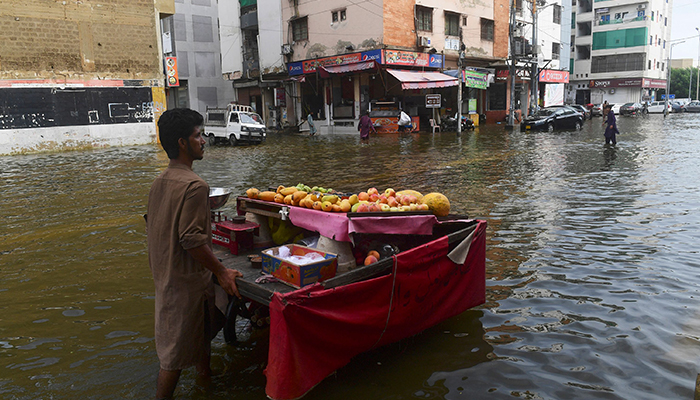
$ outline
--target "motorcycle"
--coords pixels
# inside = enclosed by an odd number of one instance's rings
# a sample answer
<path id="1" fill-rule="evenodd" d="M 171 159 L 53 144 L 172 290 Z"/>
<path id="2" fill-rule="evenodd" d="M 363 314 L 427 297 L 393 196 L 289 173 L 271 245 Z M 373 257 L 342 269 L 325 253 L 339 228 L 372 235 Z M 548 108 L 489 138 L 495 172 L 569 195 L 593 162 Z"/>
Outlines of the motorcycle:
<path id="1" fill-rule="evenodd" d="M 448 132 L 448 131 L 455 132 L 457 131 L 457 114 L 453 117 L 447 117 L 442 120 L 441 127 L 441 131 Z M 475 128 L 474 124 L 472 120 L 463 115 L 461 119 L 461 131 L 474 130 Z"/>

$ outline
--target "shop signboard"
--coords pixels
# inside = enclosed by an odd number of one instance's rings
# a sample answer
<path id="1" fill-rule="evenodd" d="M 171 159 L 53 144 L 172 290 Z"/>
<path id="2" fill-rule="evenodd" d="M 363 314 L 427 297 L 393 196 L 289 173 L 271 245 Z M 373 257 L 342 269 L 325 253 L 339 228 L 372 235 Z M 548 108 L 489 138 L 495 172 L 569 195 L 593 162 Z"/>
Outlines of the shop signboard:
<path id="1" fill-rule="evenodd" d="M 592 80 L 588 83 L 590 88 L 603 88 L 626 87 L 641 87 L 643 82 L 641 78 L 627 78 L 623 79 L 597 80 Z"/>
<path id="2" fill-rule="evenodd" d="M 428 108 L 440 108 L 441 106 L 441 94 L 426 94 L 425 99 L 425 107 Z"/>
<path id="3" fill-rule="evenodd" d="M 391 65 L 413 66 L 424 67 L 428 67 L 430 62 L 430 55 L 426 53 L 420 53 L 408 51 L 396 50 L 384 50 L 384 64 Z"/>
<path id="4" fill-rule="evenodd" d="M 657 79 L 653 79 L 643 78 L 642 81 L 642 87 L 647 88 L 666 88 L 666 80 Z"/>
<path id="5" fill-rule="evenodd" d="M 465 86 L 478 89 L 487 89 L 488 85 L 488 77 L 486 73 L 484 73 L 468 70 L 462 70 L 462 81 L 465 82 Z"/>
<path id="6" fill-rule="evenodd" d="M 468 102 L 468 109 L 469 114 L 476 114 L 477 112 L 477 99 L 469 99 Z"/>
<path id="7" fill-rule="evenodd" d="M 507 79 L 509 75 L 509 71 L 506 69 L 498 69 L 500 70 L 496 70 L 496 79 L 499 80 L 507 80 Z"/>
<path id="8" fill-rule="evenodd" d="M 283 88 L 274 88 L 275 100 L 275 106 L 278 107 L 286 107 L 286 100 L 285 89 Z"/>
<path id="9" fill-rule="evenodd" d="M 556 70 L 542 69 L 539 74 L 539 82 L 548 83 L 569 83 L 569 71 Z"/>
<path id="10" fill-rule="evenodd" d="M 179 87 L 179 78 L 177 66 L 177 57 L 165 57 L 166 73 L 166 81 L 168 87 Z"/>
<path id="11" fill-rule="evenodd" d="M 377 49 L 363 52 L 346 54 L 340 54 L 334 56 L 288 63 L 288 75 L 293 76 L 315 72 L 320 66 L 337 65 L 342 65 L 374 60 L 380 63 L 382 56 L 381 49 Z"/>

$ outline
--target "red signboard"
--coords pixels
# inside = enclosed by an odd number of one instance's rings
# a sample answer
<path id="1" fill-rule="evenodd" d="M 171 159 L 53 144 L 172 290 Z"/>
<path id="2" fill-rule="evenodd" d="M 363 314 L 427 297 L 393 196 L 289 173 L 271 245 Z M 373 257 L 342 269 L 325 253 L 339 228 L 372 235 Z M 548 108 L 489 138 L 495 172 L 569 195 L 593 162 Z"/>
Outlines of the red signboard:
<path id="1" fill-rule="evenodd" d="M 177 57 L 165 57 L 166 73 L 166 81 L 168 87 L 179 87 L 179 78 L 177 64 Z"/>
<path id="2" fill-rule="evenodd" d="M 330 57 L 308 60 L 302 62 L 303 73 L 315 72 L 319 67 L 329 65 L 340 65 L 352 63 L 357 63 L 362 61 L 362 53 L 353 53 L 351 54 L 341 54 Z"/>
<path id="3" fill-rule="evenodd" d="M 429 67 L 429 54 L 425 53 L 420 53 L 408 51 L 394 50 L 385 50 L 384 55 L 385 57 L 384 64 L 393 65 L 415 66 L 424 67 Z"/>
<path id="4" fill-rule="evenodd" d="M 666 80 L 655 79 L 643 78 L 642 81 L 642 87 L 645 88 L 666 88 Z"/>
<path id="5" fill-rule="evenodd" d="M 496 79 L 499 80 L 507 80 L 507 79 L 509 75 L 509 71 L 506 69 L 498 69 L 500 70 L 496 70 Z"/>
<path id="6" fill-rule="evenodd" d="M 569 83 L 569 72 L 567 71 L 553 70 L 545 69 L 539 72 L 539 82 L 552 83 Z"/>

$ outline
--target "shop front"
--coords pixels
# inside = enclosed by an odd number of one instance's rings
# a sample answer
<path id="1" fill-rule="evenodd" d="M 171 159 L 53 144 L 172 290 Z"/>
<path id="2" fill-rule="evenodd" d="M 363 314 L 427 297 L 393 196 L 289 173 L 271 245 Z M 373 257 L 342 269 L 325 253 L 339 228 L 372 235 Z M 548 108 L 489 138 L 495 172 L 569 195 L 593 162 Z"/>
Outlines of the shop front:
<path id="1" fill-rule="evenodd" d="M 320 132 L 337 132 L 356 133 L 357 122 L 364 111 L 371 111 L 371 117 L 377 119 L 376 124 L 379 131 L 396 131 L 393 125 L 398 120 L 399 110 L 404 109 L 414 120 L 416 126 L 427 123 L 432 111 L 425 108 L 425 94 L 456 84 L 456 79 L 435 71 L 443 66 L 443 55 L 383 49 L 376 49 L 367 51 L 288 63 L 288 73 L 299 87 L 298 91 L 300 104 L 296 107 L 298 120 L 305 119 L 308 114 L 312 115 Z"/>
<path id="2" fill-rule="evenodd" d="M 568 82 L 569 84 L 569 71 L 561 70 L 542 69 L 538 75 L 538 79 L 540 98 L 541 99 L 540 104 L 545 107 L 557 105 L 563 105 L 565 101 L 565 87 Z"/>
<path id="3" fill-rule="evenodd" d="M 666 89 L 666 81 L 661 79 L 641 78 L 622 78 L 620 79 L 592 80 L 588 83 L 590 88 L 600 90 L 604 95 L 604 100 L 613 104 L 617 103 L 638 102 L 645 98 L 655 99 L 658 89 Z"/>

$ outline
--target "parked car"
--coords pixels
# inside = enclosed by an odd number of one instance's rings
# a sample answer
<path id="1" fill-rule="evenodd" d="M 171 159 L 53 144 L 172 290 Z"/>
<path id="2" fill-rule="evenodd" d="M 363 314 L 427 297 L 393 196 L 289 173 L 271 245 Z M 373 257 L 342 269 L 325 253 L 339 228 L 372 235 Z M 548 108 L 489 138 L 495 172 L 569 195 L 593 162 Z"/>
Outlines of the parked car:
<path id="1" fill-rule="evenodd" d="M 592 114 L 590 110 L 583 106 L 578 104 L 574 104 L 569 106 L 578 111 L 582 114 L 584 120 L 587 119 L 592 119 Z"/>
<path id="2" fill-rule="evenodd" d="M 648 109 L 648 113 L 664 113 L 665 101 L 654 101 L 649 104 Z M 672 108 L 670 102 L 668 105 L 668 113 L 672 112 Z"/>
<path id="3" fill-rule="evenodd" d="M 557 129 L 572 129 L 579 130 L 583 125 L 583 116 L 576 110 L 568 106 L 559 106 L 557 107 L 547 107 L 540 109 L 537 113 L 532 116 L 528 117 L 521 122 L 521 130 L 545 130 L 551 132 Z"/>
<path id="4" fill-rule="evenodd" d="M 204 131 L 210 145 L 214 145 L 219 142 L 227 141 L 229 144 L 234 145 L 244 142 L 258 144 L 263 142 L 266 137 L 266 128 L 261 117 L 249 106 L 234 104 L 230 104 L 225 108 L 206 108 Z"/>
<path id="5" fill-rule="evenodd" d="M 602 104 L 594 104 L 592 108 L 591 109 L 591 117 L 594 116 L 602 116 Z"/>
<path id="6" fill-rule="evenodd" d="M 620 110 L 623 104 L 617 103 L 619 104 L 609 104 L 610 107 L 611 105 L 611 109 L 615 114 L 616 115 L 620 115 Z"/>
<path id="7" fill-rule="evenodd" d="M 673 101 L 671 102 L 672 112 L 677 113 L 687 112 L 686 111 L 685 106 L 686 104 L 680 101 Z"/>
<path id="8" fill-rule="evenodd" d="M 684 107 L 686 112 L 695 113 L 700 113 L 700 102 L 698 101 L 692 101 Z"/>
<path id="9" fill-rule="evenodd" d="M 643 108 L 643 104 L 634 102 L 632 103 L 627 103 L 623 104 L 620 108 L 620 115 L 636 115 L 642 112 Z"/>

